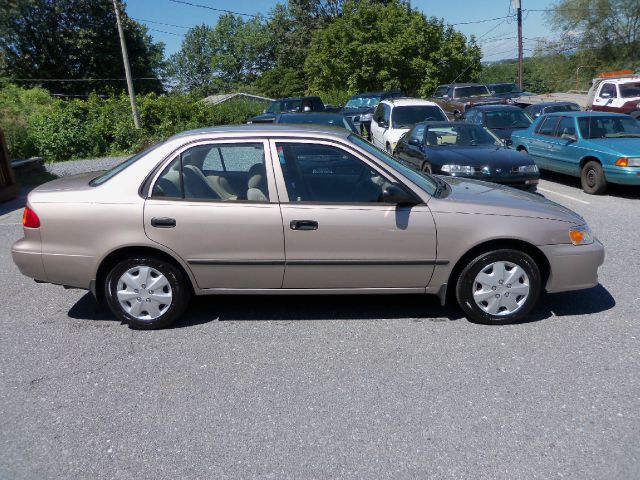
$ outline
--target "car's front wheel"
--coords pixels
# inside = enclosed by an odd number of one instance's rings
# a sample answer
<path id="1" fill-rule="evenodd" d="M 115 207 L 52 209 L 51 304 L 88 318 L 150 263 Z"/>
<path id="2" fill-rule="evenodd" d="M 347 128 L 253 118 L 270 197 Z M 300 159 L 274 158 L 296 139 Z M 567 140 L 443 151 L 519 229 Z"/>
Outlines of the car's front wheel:
<path id="1" fill-rule="evenodd" d="M 155 258 L 140 257 L 127 259 L 120 262 L 113 267 L 108 274 L 105 283 L 105 297 L 110 309 L 118 319 L 136 329 L 155 329 L 167 327 L 179 318 L 186 308 L 189 302 L 191 293 L 182 272 L 172 264 Z"/>
<path id="2" fill-rule="evenodd" d="M 510 249 L 500 249 L 481 254 L 471 261 L 462 271 L 458 279 L 456 290 L 457 301 L 469 320 L 477 323 L 502 325 L 520 321 L 531 311 L 540 295 L 541 287 L 541 276 L 539 267 L 529 255 L 521 251 Z"/>
<path id="3" fill-rule="evenodd" d="M 599 195 L 604 193 L 607 188 L 607 183 L 602 166 L 599 162 L 593 160 L 586 163 L 583 167 L 581 173 L 581 184 L 584 192 L 594 195 Z"/>

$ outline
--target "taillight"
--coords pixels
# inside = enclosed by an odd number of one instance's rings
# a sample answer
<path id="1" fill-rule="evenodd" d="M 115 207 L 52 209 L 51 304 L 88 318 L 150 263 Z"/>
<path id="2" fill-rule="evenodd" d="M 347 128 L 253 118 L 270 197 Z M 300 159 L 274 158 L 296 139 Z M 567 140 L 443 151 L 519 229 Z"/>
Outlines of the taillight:
<path id="1" fill-rule="evenodd" d="M 40 222 L 39 218 L 35 212 L 31 208 L 27 206 L 24 210 L 23 217 L 23 226 L 27 228 L 40 228 Z"/>

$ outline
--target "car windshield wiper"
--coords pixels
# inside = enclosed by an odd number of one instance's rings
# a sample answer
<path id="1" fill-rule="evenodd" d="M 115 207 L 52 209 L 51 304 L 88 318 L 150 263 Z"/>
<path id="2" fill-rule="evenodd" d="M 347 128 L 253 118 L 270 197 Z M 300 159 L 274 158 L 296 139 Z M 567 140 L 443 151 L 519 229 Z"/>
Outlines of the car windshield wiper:
<path id="1" fill-rule="evenodd" d="M 611 138 L 636 138 L 640 137 L 640 133 L 618 133 L 614 134 L 610 134 L 606 135 L 606 137 Z"/>

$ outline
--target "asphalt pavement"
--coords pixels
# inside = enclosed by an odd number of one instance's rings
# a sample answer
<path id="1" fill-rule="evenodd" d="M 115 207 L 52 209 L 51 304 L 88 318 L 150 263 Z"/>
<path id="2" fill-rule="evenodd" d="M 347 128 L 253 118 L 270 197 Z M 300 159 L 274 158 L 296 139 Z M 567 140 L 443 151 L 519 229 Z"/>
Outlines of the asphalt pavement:
<path id="1" fill-rule="evenodd" d="M 609 196 L 593 197 L 580 192 L 576 179 L 552 177 L 541 182 L 541 193 L 583 214 L 608 251 L 600 272 L 601 286 L 581 292 L 546 295 L 528 322 L 510 326 L 492 327 L 469 323 L 454 308 L 441 308 L 436 298 L 418 296 L 340 297 L 209 297 L 196 300 L 176 328 L 159 331 L 134 331 L 114 320 L 86 292 L 37 283 L 19 274 L 10 257 L 10 245 L 21 236 L 21 200 L 0 206 L 0 479 L 209 479 L 242 478 L 290 479 L 377 478 L 500 479 L 640 479 L 640 261 L 638 235 L 640 228 L 640 189 L 614 189 Z"/>

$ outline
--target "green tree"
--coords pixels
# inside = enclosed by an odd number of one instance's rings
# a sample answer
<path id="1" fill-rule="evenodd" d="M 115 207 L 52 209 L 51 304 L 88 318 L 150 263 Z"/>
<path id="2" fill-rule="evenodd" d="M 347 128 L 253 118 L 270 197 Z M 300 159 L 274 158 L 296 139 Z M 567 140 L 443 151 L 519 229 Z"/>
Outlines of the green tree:
<path id="1" fill-rule="evenodd" d="M 170 57 L 167 63 L 166 73 L 174 80 L 178 91 L 195 93 L 201 95 L 220 92 L 227 92 L 251 84 L 263 73 L 273 66 L 273 54 L 272 39 L 263 20 L 259 18 L 245 20 L 240 16 L 225 14 L 220 17 L 217 24 L 212 28 L 205 25 L 200 25 L 189 30 L 182 44 L 180 51 Z"/>
<path id="2" fill-rule="evenodd" d="M 626 62 L 630 68 L 640 59 L 640 1 L 636 0 L 560 0 L 553 8 L 549 15 L 552 25 L 563 34 L 565 48 L 577 48 L 584 51 L 591 51 L 596 52 L 599 58 L 610 62 L 619 61 Z"/>
<path id="3" fill-rule="evenodd" d="M 441 20 L 429 18 L 398 0 L 382 5 L 367 0 L 345 2 L 342 15 L 325 27 L 315 32 L 305 64 L 305 71 L 309 80 L 309 90 L 313 92 L 346 89 L 352 93 L 371 90 L 401 88 L 407 94 L 429 96 L 439 83 L 472 79 L 479 73 L 481 53 L 473 38 L 469 41 L 460 33 L 444 25 Z"/>
<path id="4" fill-rule="evenodd" d="M 68 78 L 125 78 L 113 4 L 110 0 L 12 0 L 3 2 L 0 8 L 0 66 L 0 75 L 15 78 L 51 79 Z M 134 77 L 156 77 L 162 62 L 164 46 L 160 43 L 153 43 L 146 28 L 126 15 L 125 10 L 121 8 L 125 34 L 131 66 Z M 76 93 L 85 94 L 93 90 L 102 91 L 123 90 L 126 85 L 124 81 L 88 83 L 84 82 L 43 83 L 44 87 L 56 93 Z M 137 91 L 141 92 L 162 90 L 159 80 L 136 82 Z"/>
<path id="5" fill-rule="evenodd" d="M 212 28 L 203 24 L 192 28 L 186 34 L 180 51 L 170 56 L 166 64 L 165 74 L 175 82 L 174 87 L 178 92 L 187 93 L 193 93 L 200 96 L 205 96 L 215 91 L 212 60 L 214 52 L 211 40 Z"/>

